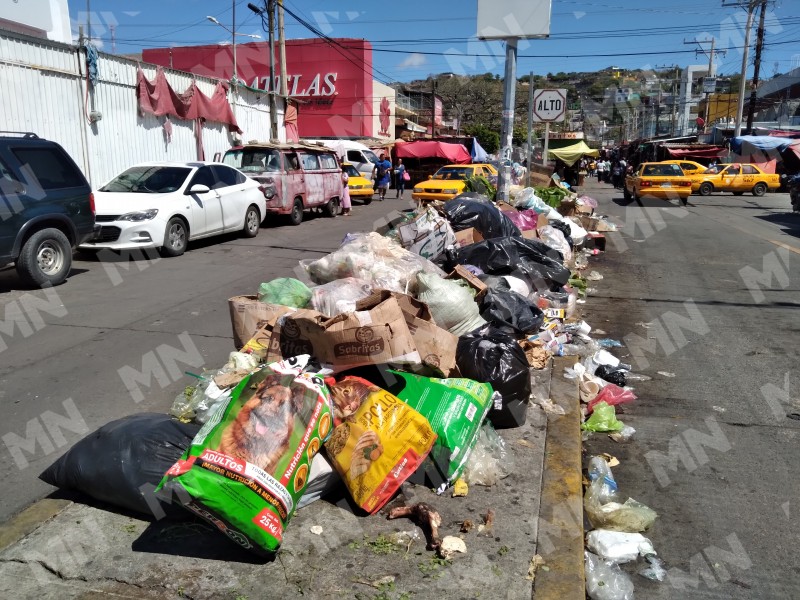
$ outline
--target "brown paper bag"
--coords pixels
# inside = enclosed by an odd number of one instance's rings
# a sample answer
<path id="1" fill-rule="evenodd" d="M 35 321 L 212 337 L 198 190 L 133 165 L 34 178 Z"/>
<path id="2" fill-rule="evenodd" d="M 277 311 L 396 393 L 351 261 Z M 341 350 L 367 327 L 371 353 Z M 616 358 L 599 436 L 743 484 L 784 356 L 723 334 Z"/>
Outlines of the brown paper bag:
<path id="1" fill-rule="evenodd" d="M 235 348 L 241 349 L 260 327 L 264 323 L 273 322 L 282 315 L 297 310 L 290 307 L 265 303 L 258 301 L 257 296 L 236 296 L 229 299 L 229 307 L 232 325 Z"/>

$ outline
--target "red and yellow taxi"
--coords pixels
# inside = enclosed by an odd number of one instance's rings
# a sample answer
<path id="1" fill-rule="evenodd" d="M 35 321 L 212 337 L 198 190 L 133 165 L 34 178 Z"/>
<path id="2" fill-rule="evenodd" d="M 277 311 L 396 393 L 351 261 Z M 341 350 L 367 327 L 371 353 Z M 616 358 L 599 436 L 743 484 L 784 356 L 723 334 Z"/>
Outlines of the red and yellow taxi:
<path id="1" fill-rule="evenodd" d="M 703 173 L 707 168 L 707 166 L 690 160 L 667 160 L 665 161 L 660 161 L 664 164 L 676 164 L 680 166 L 685 175 L 693 175 Z"/>
<path id="2" fill-rule="evenodd" d="M 634 173 L 626 177 L 624 191 L 625 199 L 633 198 L 637 200 L 642 197 L 653 197 L 668 200 L 678 198 L 685 204 L 691 193 L 691 180 L 683 172 L 680 166 L 676 164 L 654 163 L 642 163 Z"/>
<path id="3" fill-rule="evenodd" d="M 714 165 L 699 175 L 692 176 L 692 191 L 702 196 L 707 196 L 714 192 L 731 192 L 735 195 L 741 195 L 750 191 L 754 196 L 762 196 L 768 191 L 777 191 L 780 186 L 780 176 L 776 174 L 767 174 L 754 164 L 740 163 Z"/>
<path id="4" fill-rule="evenodd" d="M 443 166 L 429 179 L 415 185 L 412 195 L 412 199 L 420 201 L 445 201 L 450 200 L 465 190 L 467 178 L 481 176 L 489 179 L 497 176 L 498 172 L 492 164 L 452 164 Z"/>
<path id="5" fill-rule="evenodd" d="M 370 204 L 373 198 L 374 192 L 373 182 L 362 176 L 355 166 L 350 163 L 342 162 L 343 171 L 349 176 L 348 185 L 349 192 L 351 199 L 359 200 L 364 204 Z"/>

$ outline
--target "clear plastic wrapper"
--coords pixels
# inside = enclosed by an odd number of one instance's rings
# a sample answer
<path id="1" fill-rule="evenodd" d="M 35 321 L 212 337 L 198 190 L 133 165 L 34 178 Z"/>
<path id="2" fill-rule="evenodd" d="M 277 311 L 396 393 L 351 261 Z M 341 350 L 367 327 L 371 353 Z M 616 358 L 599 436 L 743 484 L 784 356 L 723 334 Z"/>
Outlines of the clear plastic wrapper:
<path id="1" fill-rule="evenodd" d="M 607 561 L 588 551 L 585 554 L 585 568 L 586 590 L 588 597 L 592 600 L 634 600 L 634 586 L 629 576 L 615 564 Z"/>
<path id="2" fill-rule="evenodd" d="M 561 230 L 549 225 L 539 229 L 539 235 L 541 240 L 550 247 L 561 253 L 566 263 L 572 263 L 573 257 L 572 249 Z"/>
<path id="3" fill-rule="evenodd" d="M 521 210 L 528 209 L 532 209 L 539 214 L 547 214 L 552 208 L 540 198 L 536 194 L 533 188 L 527 187 L 518 193 L 514 201 L 514 205 Z"/>
<path id="4" fill-rule="evenodd" d="M 355 277 L 369 282 L 373 287 L 405 293 L 416 293 L 416 275 L 421 272 L 434 274 L 444 278 L 445 272 L 428 260 L 403 248 L 398 243 L 375 232 L 349 234 L 339 249 L 320 259 L 299 261 L 314 282 L 321 284 L 348 277 Z"/>
<path id="5" fill-rule="evenodd" d="M 601 529 L 595 529 L 586 535 L 588 549 L 605 560 L 618 564 L 622 564 L 636 560 L 640 556 L 656 555 L 651 541 L 640 533 L 623 532 Z"/>
<path id="6" fill-rule="evenodd" d="M 298 308 L 305 308 L 311 298 L 311 290 L 302 282 L 293 278 L 278 278 L 266 283 L 262 283 L 259 287 L 258 294 L 258 301 L 270 304 L 274 304 Z"/>
<path id="7" fill-rule="evenodd" d="M 486 422 L 482 427 L 476 443 L 471 453 L 464 472 L 464 478 L 469 485 L 494 486 L 499 480 L 508 476 L 513 470 L 512 458 L 508 450 L 505 442 L 490 423 Z"/>
<path id="8" fill-rule="evenodd" d="M 364 280 L 352 277 L 342 279 L 311 288 L 311 303 L 315 310 L 329 317 L 344 313 L 355 311 L 356 303 L 372 294 L 373 289 L 370 283 Z"/>

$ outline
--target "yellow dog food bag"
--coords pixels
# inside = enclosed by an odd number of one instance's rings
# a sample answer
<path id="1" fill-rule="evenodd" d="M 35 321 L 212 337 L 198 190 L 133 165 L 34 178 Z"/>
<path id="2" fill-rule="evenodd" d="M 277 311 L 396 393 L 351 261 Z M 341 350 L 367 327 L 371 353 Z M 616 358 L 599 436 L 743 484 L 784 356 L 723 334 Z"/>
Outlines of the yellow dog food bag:
<path id="1" fill-rule="evenodd" d="M 350 407 L 354 412 L 346 411 L 343 419 L 325 444 L 326 451 L 356 503 L 371 515 L 387 503 L 403 482 L 411 476 L 430 452 L 437 437 L 426 418 L 397 397 L 367 381 L 357 377 L 346 377 L 330 387 L 335 407 Z"/>

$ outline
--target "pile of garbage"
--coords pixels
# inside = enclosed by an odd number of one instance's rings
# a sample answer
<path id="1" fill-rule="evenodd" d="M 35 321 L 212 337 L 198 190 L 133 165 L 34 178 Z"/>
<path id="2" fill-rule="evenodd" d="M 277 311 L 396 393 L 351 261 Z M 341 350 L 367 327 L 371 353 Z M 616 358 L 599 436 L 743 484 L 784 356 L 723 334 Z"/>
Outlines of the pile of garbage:
<path id="1" fill-rule="evenodd" d="M 321 258 L 301 261 L 302 279 L 282 278 L 262 283 L 256 294 L 231 297 L 229 303 L 235 350 L 221 368 L 194 374 L 194 381 L 175 400 L 169 415 L 141 414 L 111 422 L 80 442 L 40 476 L 55 486 L 82 491 L 105 502 L 157 518 L 187 510 L 205 519 L 246 549 L 269 557 L 277 551 L 294 512 L 343 484 L 357 507 L 370 516 L 384 508 L 407 480 L 423 483 L 440 494 L 466 495 L 469 485 L 492 485 L 509 472 L 501 429 L 523 426 L 531 400 L 551 412 L 558 412 L 543 384 L 550 357 L 592 349 L 588 325 L 575 317 L 599 274 L 586 272 L 590 256 L 600 253 L 598 225 L 606 220 L 595 216 L 593 198 L 562 196 L 557 209 L 527 187 L 508 205 L 471 192 L 439 206 L 422 206 L 374 232 L 348 233 L 337 250 Z M 429 548 L 443 557 L 465 550 L 461 538 L 439 535 L 440 518 L 433 505 L 421 503 L 391 508 L 388 518 L 410 517 L 426 529 Z M 597 367 L 580 375 L 582 388 L 600 388 L 590 401 L 586 427 L 599 427 L 595 416 L 627 398 L 616 384 L 592 385 L 597 377 L 615 378 L 614 367 L 603 372 L 602 350 L 594 351 Z M 626 504 L 612 510 L 603 502 L 597 510 L 610 523 L 642 508 Z"/>

